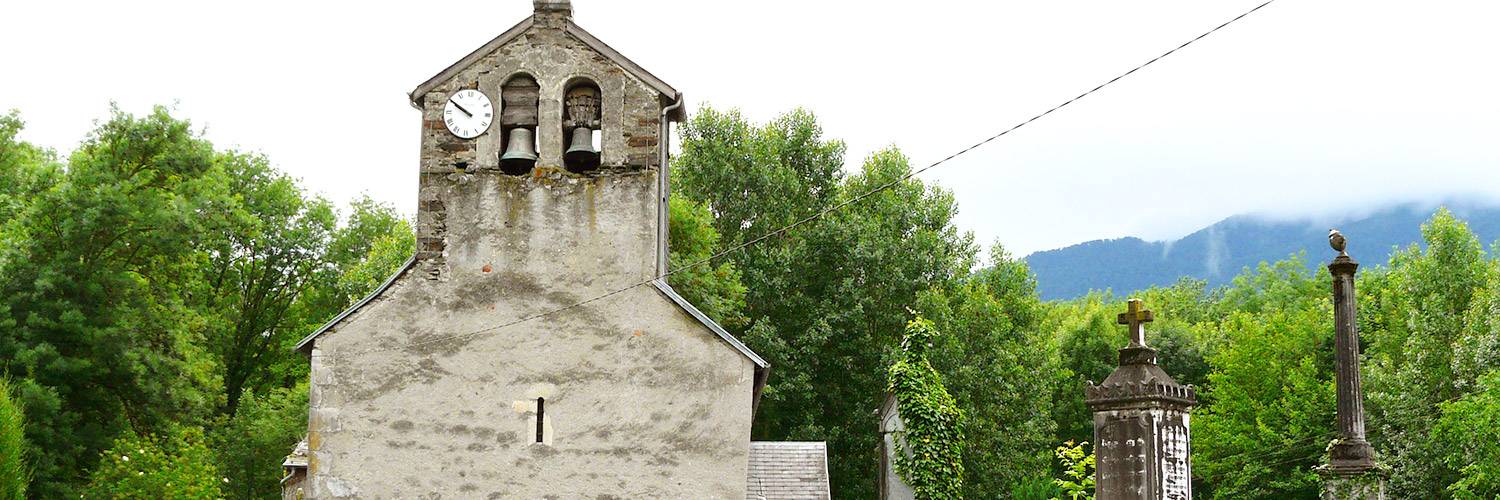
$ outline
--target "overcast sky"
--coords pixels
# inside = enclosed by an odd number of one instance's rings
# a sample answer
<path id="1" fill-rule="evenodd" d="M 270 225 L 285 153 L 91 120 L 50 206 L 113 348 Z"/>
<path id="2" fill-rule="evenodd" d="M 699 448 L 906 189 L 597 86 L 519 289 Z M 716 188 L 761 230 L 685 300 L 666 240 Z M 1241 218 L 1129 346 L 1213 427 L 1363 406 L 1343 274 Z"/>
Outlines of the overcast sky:
<path id="1" fill-rule="evenodd" d="M 1461 196 L 1500 200 L 1500 29 L 1500 3 L 1492 0 L 1279 0 L 1260 12 L 1107 89 L 924 176 L 954 191 L 962 208 L 958 223 L 986 243 L 997 240 L 1019 254 L 1100 238 L 1127 236 L 1169 240 L 1236 213 L 1326 214 L 1366 208 L 1375 203 Z M 262 152 L 310 188 L 342 203 L 362 192 L 414 212 L 420 117 L 405 93 L 531 13 L 530 0 L 379 2 L 267 1 L 227 5 L 217 2 L 88 2 L 52 0 L 0 5 L 0 110 L 18 108 L 29 125 L 22 138 L 66 152 L 104 115 L 112 99 L 133 113 L 174 102 L 177 115 L 194 121 L 219 146 Z M 737 108 L 759 121 L 800 105 L 816 112 L 828 136 L 848 141 L 850 170 L 872 151 L 895 144 L 922 166 L 1053 106 L 1246 10 L 1261 0 L 830 1 L 574 0 L 576 22 L 686 94 L 693 107 Z"/>

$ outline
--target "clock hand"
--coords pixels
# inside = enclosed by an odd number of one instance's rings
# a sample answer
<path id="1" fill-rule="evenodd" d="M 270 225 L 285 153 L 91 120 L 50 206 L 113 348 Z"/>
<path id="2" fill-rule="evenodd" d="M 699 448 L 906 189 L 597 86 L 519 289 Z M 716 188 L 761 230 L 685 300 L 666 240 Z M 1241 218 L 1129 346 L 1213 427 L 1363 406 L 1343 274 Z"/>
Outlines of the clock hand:
<path id="1" fill-rule="evenodd" d="M 473 114 L 466 109 L 460 104 L 450 98 L 449 102 L 455 105 L 459 109 L 463 112 L 469 117 L 473 118 Z"/>

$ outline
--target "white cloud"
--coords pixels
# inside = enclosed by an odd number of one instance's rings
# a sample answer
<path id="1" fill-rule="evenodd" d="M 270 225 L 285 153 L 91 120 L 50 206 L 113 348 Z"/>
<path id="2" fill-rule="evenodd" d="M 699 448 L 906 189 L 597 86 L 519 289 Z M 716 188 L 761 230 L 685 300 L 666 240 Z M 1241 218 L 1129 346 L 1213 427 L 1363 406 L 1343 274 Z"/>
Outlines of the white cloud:
<path id="1" fill-rule="evenodd" d="M 1500 156 L 1492 145 L 1500 127 L 1500 68 L 1490 62 L 1500 34 L 1485 24 L 1500 15 L 1500 4 L 1475 0 L 1398 1 L 1284 0 L 1094 96 L 937 170 L 927 177 L 956 191 L 962 210 L 959 223 L 987 242 L 997 238 L 1018 254 L 1104 237 L 1172 238 L 1237 212 L 1297 213 L 1348 210 L 1379 200 L 1439 197 L 1455 193 L 1500 199 Z M 65 151 L 76 143 L 115 99 L 134 112 L 173 102 L 218 144 L 263 152 L 314 189 L 342 201 L 365 191 L 410 211 L 414 206 L 419 115 L 406 102 L 405 92 L 529 14 L 530 1 L 373 3 L 272 1 L 230 7 L 208 2 L 28 2 L 0 7 L 6 75 L 0 79 L 0 109 L 19 108 L 29 123 L 25 138 Z M 740 109 L 762 120 L 800 104 L 818 113 L 828 135 L 849 141 L 851 169 L 869 152 L 894 143 L 924 165 L 1064 100 L 1255 5 L 1258 0 L 1126 2 L 1098 0 L 934 2 L 756 2 L 575 0 L 578 23 L 699 102 Z"/>

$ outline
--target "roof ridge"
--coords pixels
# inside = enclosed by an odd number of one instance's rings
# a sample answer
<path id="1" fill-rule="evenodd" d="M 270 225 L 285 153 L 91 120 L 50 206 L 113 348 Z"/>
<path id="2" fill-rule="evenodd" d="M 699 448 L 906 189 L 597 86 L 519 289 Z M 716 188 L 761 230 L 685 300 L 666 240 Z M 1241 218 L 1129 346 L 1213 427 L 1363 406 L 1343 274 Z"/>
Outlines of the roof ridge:
<path id="1" fill-rule="evenodd" d="M 432 77 L 417 86 L 409 95 L 412 106 L 421 109 L 421 101 L 426 94 L 498 48 L 526 32 L 535 26 L 535 15 L 528 17 L 447 67 Z M 681 98 L 681 93 L 661 79 L 628 58 L 569 19 L 563 31 L 580 42 L 609 59 L 624 69 L 626 73 L 640 81 L 667 98 L 676 100 Z"/>

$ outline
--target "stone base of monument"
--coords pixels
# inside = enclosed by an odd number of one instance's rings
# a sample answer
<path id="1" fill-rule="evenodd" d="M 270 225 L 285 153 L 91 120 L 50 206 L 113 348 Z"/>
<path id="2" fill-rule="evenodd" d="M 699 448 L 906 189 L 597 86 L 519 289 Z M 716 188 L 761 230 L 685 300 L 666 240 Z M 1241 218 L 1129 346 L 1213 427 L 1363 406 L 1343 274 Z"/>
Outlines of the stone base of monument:
<path id="1" fill-rule="evenodd" d="M 1335 463 L 1318 467 L 1317 471 L 1323 479 L 1323 490 L 1321 496 L 1322 500 L 1386 500 L 1385 484 L 1387 475 L 1385 470 L 1379 467 L 1373 468 L 1366 466 L 1348 467 Z"/>

